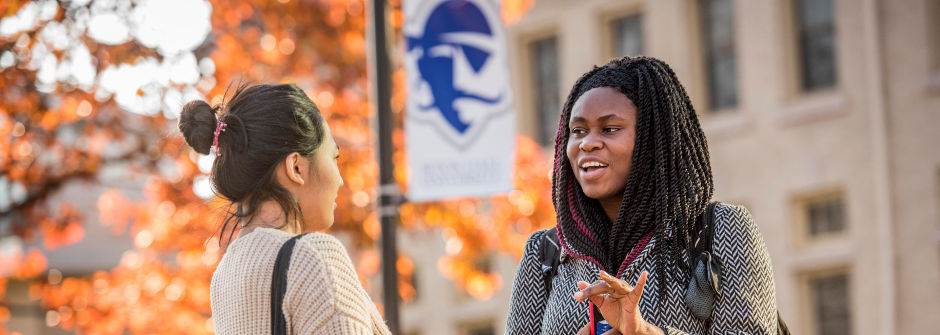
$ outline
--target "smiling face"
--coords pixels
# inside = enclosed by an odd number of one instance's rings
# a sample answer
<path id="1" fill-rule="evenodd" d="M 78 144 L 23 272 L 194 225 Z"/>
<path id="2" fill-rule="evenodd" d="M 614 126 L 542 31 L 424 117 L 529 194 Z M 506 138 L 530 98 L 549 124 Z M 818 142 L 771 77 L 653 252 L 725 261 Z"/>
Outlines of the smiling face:
<path id="1" fill-rule="evenodd" d="M 567 156 L 572 170 L 585 195 L 599 201 L 607 210 L 608 204 L 616 205 L 618 210 L 629 175 L 636 132 L 637 110 L 633 102 L 617 89 L 609 87 L 598 87 L 585 92 L 574 104 L 569 122 L 569 137 L 566 149 Z"/>

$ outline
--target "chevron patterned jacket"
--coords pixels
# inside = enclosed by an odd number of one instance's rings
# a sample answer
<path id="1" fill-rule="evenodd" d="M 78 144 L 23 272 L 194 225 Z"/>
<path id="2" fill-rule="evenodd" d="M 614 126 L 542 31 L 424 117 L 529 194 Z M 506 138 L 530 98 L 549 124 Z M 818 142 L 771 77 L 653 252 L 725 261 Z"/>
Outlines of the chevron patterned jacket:
<path id="1" fill-rule="evenodd" d="M 715 307 L 710 321 L 703 321 L 694 317 L 683 302 L 687 280 L 671 280 L 665 297 L 659 297 L 659 286 L 663 281 L 657 278 L 656 263 L 659 258 L 651 254 L 657 240 L 654 236 L 620 277 L 635 285 L 643 270 L 650 272 L 639 307 L 644 319 L 671 334 L 776 334 L 777 328 L 776 302 L 771 261 L 764 242 L 750 213 L 742 206 L 719 204 L 715 210 L 715 238 L 712 251 L 722 260 L 724 268 Z M 539 257 L 540 242 L 546 230 L 536 231 L 528 240 L 513 285 L 506 334 L 574 334 L 589 321 L 587 301 L 578 302 L 572 298 L 578 281 L 592 282 L 599 279 L 600 268 L 590 262 L 569 256 L 563 252 L 557 274 L 553 277 L 551 292 L 547 294 Z M 681 277 L 683 272 L 674 264 L 670 264 L 666 272 Z"/>

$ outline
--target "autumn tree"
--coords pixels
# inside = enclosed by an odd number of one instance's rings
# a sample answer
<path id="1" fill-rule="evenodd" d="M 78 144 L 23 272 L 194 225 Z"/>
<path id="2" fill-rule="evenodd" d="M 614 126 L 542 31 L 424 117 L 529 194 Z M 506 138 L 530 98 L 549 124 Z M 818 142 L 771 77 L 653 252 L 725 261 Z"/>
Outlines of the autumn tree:
<path id="1" fill-rule="evenodd" d="M 199 165 L 212 158 L 192 153 L 175 131 L 180 105 L 192 98 L 220 102 L 229 82 L 296 82 L 322 109 L 343 152 L 339 164 L 347 185 L 340 191 L 333 232 L 352 237 L 352 253 L 367 288 L 369 275 L 378 270 L 375 243 L 380 229 L 374 208 L 377 166 L 370 136 L 364 2 L 356 0 L 200 1 L 170 0 L 116 1 L 5 1 L 0 8 L 0 140 L 0 237 L 41 242 L 48 249 L 80 241 L 87 224 L 105 224 L 117 234 L 130 234 L 136 248 L 124 254 L 118 266 L 83 277 L 60 277 L 48 272 L 41 251 L 18 249 L 0 253 L 0 299 L 8 277 L 34 281 L 31 289 L 41 300 L 42 306 L 58 315 L 58 326 L 90 334 L 137 333 L 210 333 L 209 281 L 222 252 L 218 237 L 218 211 L 225 199 L 199 197 L 193 186 L 205 182 L 207 170 Z M 492 249 L 518 255 L 531 231 L 555 223 L 550 194 L 549 165 L 533 140 L 518 137 L 515 192 L 486 199 L 467 199 L 402 206 L 401 215 L 403 229 L 440 229 L 448 239 L 463 246 L 456 252 L 443 255 L 440 270 L 475 298 L 486 299 L 505 280 L 474 265 Z M 140 183 L 145 201 L 131 201 L 125 190 L 113 189 L 101 194 L 94 209 L 49 200 L 64 186 L 75 181 L 101 182 L 116 172 Z M 400 67 L 394 74 L 393 110 L 399 118 L 395 139 L 396 175 L 403 189 L 407 188 L 400 117 L 405 104 L 404 74 Z M 402 298 L 411 299 L 415 291 L 407 279 L 413 267 L 404 256 L 399 262 Z M 532 1 L 504 1 L 504 20 L 516 19 Z M 190 23 L 183 38 L 160 41 L 159 31 L 179 29 L 180 20 Z M 398 1 L 392 1 L 390 17 L 396 37 L 403 21 Z M 96 210 L 101 222 L 86 222 L 83 213 Z M 10 314 L 6 306 L 0 306 L 0 330 Z M 400 36 L 391 54 L 401 55 Z M 187 10 L 166 10 L 185 5 Z"/>

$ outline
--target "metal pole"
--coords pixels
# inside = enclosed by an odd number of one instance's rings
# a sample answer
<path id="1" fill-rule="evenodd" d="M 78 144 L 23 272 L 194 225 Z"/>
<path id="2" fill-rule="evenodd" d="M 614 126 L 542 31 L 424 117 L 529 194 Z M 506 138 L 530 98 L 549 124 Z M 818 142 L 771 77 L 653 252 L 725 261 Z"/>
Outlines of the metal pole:
<path id="1" fill-rule="evenodd" d="M 399 304 L 396 237 L 396 227 L 399 221 L 398 208 L 401 198 L 393 173 L 394 167 L 392 157 L 393 151 L 392 133 L 394 125 L 390 106 L 391 92 L 391 74 L 388 50 L 385 0 L 372 0 L 370 8 L 371 24 L 369 30 L 372 41 L 372 58 L 370 63 L 376 110 L 379 181 L 377 207 L 381 225 L 381 231 L 383 300 L 385 316 L 392 334 L 400 334 L 399 323 Z"/>

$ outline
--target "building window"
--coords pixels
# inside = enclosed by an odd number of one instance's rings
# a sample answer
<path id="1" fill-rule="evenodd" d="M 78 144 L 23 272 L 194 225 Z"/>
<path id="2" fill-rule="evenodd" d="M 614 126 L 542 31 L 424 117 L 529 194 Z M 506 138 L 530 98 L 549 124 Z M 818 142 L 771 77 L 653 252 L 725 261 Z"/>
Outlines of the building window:
<path id="1" fill-rule="evenodd" d="M 931 53 L 930 65 L 932 71 L 940 71 L 940 0 L 927 0 L 927 22 L 928 30 L 927 35 L 930 40 L 929 42 Z"/>
<path id="2" fill-rule="evenodd" d="M 464 333 L 466 335 L 496 335 L 495 327 L 489 323 L 484 325 L 476 325 L 467 327 Z"/>
<path id="3" fill-rule="evenodd" d="M 708 97 L 710 110 L 718 110 L 736 106 L 738 102 L 738 89 L 734 34 L 734 15 L 733 2 L 729 0 L 703 0 L 700 7 L 705 59 Z"/>
<path id="4" fill-rule="evenodd" d="M 835 85 L 837 76 L 836 63 L 836 47 L 834 19 L 834 9 L 832 0 L 795 0 L 796 26 L 798 31 L 801 83 L 802 91 L 812 91 L 831 87 Z"/>
<path id="5" fill-rule="evenodd" d="M 813 327 L 818 335 L 833 335 L 852 334 L 849 286 L 849 277 L 846 272 L 840 273 L 815 276 L 809 279 L 809 289 L 811 296 L 813 319 L 815 323 Z"/>
<path id="6" fill-rule="evenodd" d="M 816 237 L 839 233 L 845 230 L 845 218 L 843 201 L 841 197 L 828 197 L 821 199 L 807 202 L 806 207 L 806 215 L 808 226 L 809 236 Z"/>
<path id="7" fill-rule="evenodd" d="M 532 68 L 532 85 L 535 89 L 534 104 L 539 126 L 538 140 L 542 145 L 549 146 L 554 142 L 555 134 L 557 133 L 560 114 L 559 79 L 559 64 L 557 42 L 555 36 L 533 41 L 529 46 Z"/>
<path id="8" fill-rule="evenodd" d="M 634 56 L 643 54 L 643 22 L 641 14 L 636 14 L 617 19 L 611 22 L 612 35 L 613 39 L 612 44 L 615 57 L 630 56 Z"/>

